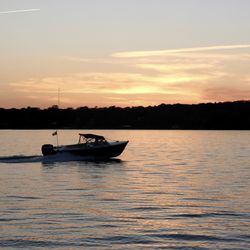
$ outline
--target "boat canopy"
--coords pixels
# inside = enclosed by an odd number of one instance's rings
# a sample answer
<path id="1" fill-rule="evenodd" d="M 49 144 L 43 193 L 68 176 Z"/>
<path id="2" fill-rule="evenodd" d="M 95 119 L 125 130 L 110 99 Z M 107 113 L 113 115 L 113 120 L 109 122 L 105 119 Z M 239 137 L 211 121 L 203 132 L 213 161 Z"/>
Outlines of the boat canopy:
<path id="1" fill-rule="evenodd" d="M 93 134 L 83 134 L 79 133 L 80 137 L 83 137 L 87 139 L 103 140 L 104 140 L 106 139 L 102 136 Z"/>

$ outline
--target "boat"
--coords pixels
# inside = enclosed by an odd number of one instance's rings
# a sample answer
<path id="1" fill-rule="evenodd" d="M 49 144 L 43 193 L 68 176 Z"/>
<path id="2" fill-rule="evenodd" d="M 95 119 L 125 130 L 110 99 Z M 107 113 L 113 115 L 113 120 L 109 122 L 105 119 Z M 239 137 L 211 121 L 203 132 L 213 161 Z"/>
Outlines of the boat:
<path id="1" fill-rule="evenodd" d="M 42 145 L 41 149 L 44 156 L 52 155 L 56 155 L 64 153 L 69 153 L 73 155 L 81 156 L 96 159 L 107 159 L 119 156 L 123 152 L 125 148 L 129 141 L 111 141 L 106 140 L 104 136 L 97 135 L 93 134 L 85 134 L 79 133 L 79 139 L 77 144 L 54 146 L 51 144 L 46 144 Z"/>

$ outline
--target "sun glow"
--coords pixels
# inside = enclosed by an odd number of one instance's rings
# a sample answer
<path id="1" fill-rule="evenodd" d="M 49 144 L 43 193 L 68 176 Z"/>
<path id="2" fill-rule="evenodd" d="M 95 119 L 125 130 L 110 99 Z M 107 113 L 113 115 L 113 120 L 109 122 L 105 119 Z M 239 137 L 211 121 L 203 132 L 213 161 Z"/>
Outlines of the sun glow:
<path id="1" fill-rule="evenodd" d="M 73 60 L 69 57 L 61 59 L 72 63 L 83 64 L 94 68 L 103 64 L 103 69 L 99 71 L 92 71 L 68 74 L 66 75 L 35 78 L 10 83 L 10 86 L 29 103 L 30 101 L 38 103 L 42 99 L 46 102 L 55 103 L 55 98 L 58 86 L 62 91 L 62 101 L 66 105 L 80 106 L 84 105 L 97 106 L 95 105 L 103 106 L 116 105 L 120 106 L 135 105 L 148 105 L 164 103 L 174 103 L 178 102 L 193 103 L 206 102 L 222 100 L 228 100 L 247 99 L 249 95 L 249 83 L 250 75 L 247 69 L 250 67 L 250 52 L 236 53 L 241 48 L 248 49 L 248 45 L 234 45 L 230 46 L 218 46 L 198 48 L 174 50 L 169 53 L 165 51 L 154 53 L 153 52 L 145 53 L 143 57 L 132 57 L 128 60 L 120 55 L 121 57 L 98 58 L 96 64 L 94 59 Z M 240 80 L 241 88 L 240 90 L 235 83 Z M 225 52 L 216 53 L 216 51 L 224 48 Z"/>

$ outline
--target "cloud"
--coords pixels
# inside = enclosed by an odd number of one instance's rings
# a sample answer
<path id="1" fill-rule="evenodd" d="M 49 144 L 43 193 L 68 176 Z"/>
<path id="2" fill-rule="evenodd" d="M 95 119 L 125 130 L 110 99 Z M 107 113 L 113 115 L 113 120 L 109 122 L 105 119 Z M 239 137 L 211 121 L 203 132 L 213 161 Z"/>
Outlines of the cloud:
<path id="1" fill-rule="evenodd" d="M 169 73 L 178 71 L 182 71 L 202 69 L 214 69 L 214 65 L 210 64 L 202 63 L 195 63 L 183 64 L 185 63 L 180 64 L 176 63 L 177 64 L 157 63 L 152 63 L 150 64 L 137 64 L 136 66 L 139 68 L 153 70 L 164 73 Z"/>
<path id="2" fill-rule="evenodd" d="M 141 74 L 123 73 L 102 73 L 94 72 L 90 73 L 85 73 L 73 74 L 62 77 L 46 77 L 41 79 L 35 78 L 24 81 L 13 83 L 11 85 L 13 89 L 29 99 L 40 96 L 45 101 L 56 102 L 57 92 L 58 86 L 61 90 L 63 103 L 69 103 L 70 98 L 74 103 L 77 99 L 80 103 L 83 99 L 87 104 L 94 106 L 94 102 L 100 102 L 106 105 L 114 105 L 125 106 L 129 103 L 130 105 L 141 102 L 141 105 L 147 105 L 147 101 L 143 102 L 141 98 L 149 97 L 145 98 L 153 105 L 153 95 L 157 101 L 163 102 L 165 96 L 171 103 L 174 96 L 179 103 L 181 100 L 186 102 L 188 98 L 197 101 L 197 92 L 193 92 L 182 87 L 179 87 L 178 83 L 197 82 L 195 81 L 206 80 L 200 76 L 189 76 L 189 79 L 185 76 L 164 75 L 154 76 Z"/>
<path id="3" fill-rule="evenodd" d="M 24 9 L 20 10 L 16 10 L 4 11 L 0 11 L 0 14 L 5 14 L 20 13 L 29 12 L 40 11 L 40 9 Z"/>
<path id="4" fill-rule="evenodd" d="M 79 57 L 63 56 L 65 57 L 61 57 L 65 60 L 75 62 L 91 64 L 93 63 L 96 64 L 111 64 L 120 63 L 119 61 L 112 59 L 114 58 L 109 59 L 105 58 L 106 59 L 102 58 L 83 58 Z"/>
<path id="5" fill-rule="evenodd" d="M 233 87 L 229 87 L 225 86 L 223 87 L 219 87 L 209 88 L 204 90 L 204 99 L 207 100 L 214 102 L 215 101 L 226 101 L 231 100 L 229 101 L 244 100 L 250 100 L 250 88 L 246 89 L 237 88 L 237 86 Z"/>
<path id="6" fill-rule="evenodd" d="M 63 57 L 63 60 L 72 61 L 80 64 L 85 63 L 87 67 L 81 67 L 87 72 L 74 73 L 53 77 L 32 78 L 25 81 L 13 82 L 11 86 L 14 92 L 18 92 L 25 99 L 30 99 L 36 97 L 38 101 L 40 96 L 45 103 L 48 99 L 52 105 L 56 103 L 57 93 L 58 86 L 61 90 L 62 96 L 62 103 L 68 104 L 74 106 L 105 106 L 114 105 L 118 106 L 151 105 L 156 105 L 162 103 L 194 103 L 216 101 L 227 101 L 241 99 L 249 99 L 250 87 L 250 54 L 247 50 L 241 51 L 237 50 L 240 48 L 250 48 L 250 45 L 232 45 L 230 46 L 218 46 L 188 49 L 181 49 L 174 53 L 157 54 L 152 54 L 141 57 L 134 57 L 129 58 L 118 57 L 90 58 Z M 226 50 L 220 51 L 216 51 L 223 48 Z"/>
<path id="7" fill-rule="evenodd" d="M 115 57 L 124 58 L 143 57 L 162 56 L 168 55 L 169 54 L 173 54 L 191 52 L 211 51 L 220 50 L 224 50 L 239 49 L 250 48 L 250 44 L 245 44 L 243 45 L 226 45 L 214 46 L 204 47 L 188 48 L 184 48 L 168 50 L 164 50 L 146 51 L 135 51 L 123 52 L 115 53 L 111 56 Z"/>

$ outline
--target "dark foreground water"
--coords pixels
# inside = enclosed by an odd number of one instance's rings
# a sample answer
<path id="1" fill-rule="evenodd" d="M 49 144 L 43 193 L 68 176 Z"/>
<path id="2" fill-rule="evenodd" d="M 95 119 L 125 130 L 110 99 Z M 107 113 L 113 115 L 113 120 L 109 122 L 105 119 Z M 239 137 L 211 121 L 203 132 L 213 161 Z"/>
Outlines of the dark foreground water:
<path id="1" fill-rule="evenodd" d="M 77 161 L 68 156 L 60 158 L 42 158 L 40 151 L 41 144 L 55 141 L 51 135 L 52 131 L 0 131 L 0 248 L 15 249 L 19 248 L 28 249 L 181 249 L 250 249 L 250 131 L 244 131 L 87 131 L 104 135 L 110 138 L 130 141 L 124 153 L 118 159 L 104 162 L 93 162 Z M 77 131 L 61 131 L 60 143 L 70 143 L 77 140 Z"/>

